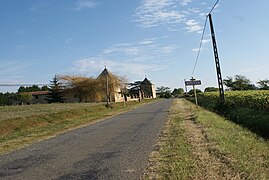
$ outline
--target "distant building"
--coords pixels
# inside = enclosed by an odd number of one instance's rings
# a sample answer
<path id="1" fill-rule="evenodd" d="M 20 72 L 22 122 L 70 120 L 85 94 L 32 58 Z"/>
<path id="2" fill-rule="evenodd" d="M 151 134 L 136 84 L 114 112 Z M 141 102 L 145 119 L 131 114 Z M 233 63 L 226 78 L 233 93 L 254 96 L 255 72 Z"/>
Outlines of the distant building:
<path id="1" fill-rule="evenodd" d="M 96 79 L 97 82 L 100 82 L 97 87 L 99 91 L 93 92 L 92 96 L 96 98 L 92 99 L 87 102 L 105 102 L 108 98 L 110 103 L 111 102 L 115 102 L 132 101 L 140 101 L 141 99 L 145 99 L 156 98 L 155 84 L 151 83 L 146 77 L 143 81 L 136 81 L 139 82 L 134 88 L 133 86 L 132 90 L 131 90 L 127 88 L 127 92 L 123 94 L 122 90 L 121 83 L 117 77 L 116 77 L 105 68 Z M 28 103 L 33 104 L 43 104 L 48 103 L 46 99 L 48 94 L 49 94 L 49 91 L 37 91 L 29 93 L 33 96 L 32 100 Z M 63 91 L 63 95 L 65 99 L 65 102 L 70 103 L 81 102 L 77 95 L 74 91 L 68 91 L 71 90 L 67 88 Z"/>
<path id="2" fill-rule="evenodd" d="M 101 101 L 104 102 L 107 100 L 108 97 L 109 101 L 110 102 L 120 102 L 124 101 L 124 98 L 122 94 L 121 93 L 120 83 L 116 77 L 105 68 L 97 78 L 97 81 L 101 81 L 101 90 L 100 88 L 101 96 Z"/>
<path id="3" fill-rule="evenodd" d="M 49 91 L 36 91 L 34 92 L 30 92 L 30 93 L 33 97 L 31 101 L 30 100 L 30 104 L 43 104 L 48 103 L 46 99 L 46 98 L 49 93 Z"/>
<path id="4" fill-rule="evenodd" d="M 150 82 L 146 77 L 141 83 L 142 98 L 144 99 L 145 98 L 156 98 L 156 92 L 155 85 Z"/>

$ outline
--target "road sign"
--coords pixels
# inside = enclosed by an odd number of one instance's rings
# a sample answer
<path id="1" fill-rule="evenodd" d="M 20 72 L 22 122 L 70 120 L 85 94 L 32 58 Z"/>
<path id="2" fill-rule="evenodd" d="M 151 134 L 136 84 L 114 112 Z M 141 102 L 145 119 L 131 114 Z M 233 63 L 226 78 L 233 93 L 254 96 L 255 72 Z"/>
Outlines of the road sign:
<path id="1" fill-rule="evenodd" d="M 201 80 L 196 80 L 192 81 L 185 81 L 185 85 L 188 86 L 201 85 Z"/>

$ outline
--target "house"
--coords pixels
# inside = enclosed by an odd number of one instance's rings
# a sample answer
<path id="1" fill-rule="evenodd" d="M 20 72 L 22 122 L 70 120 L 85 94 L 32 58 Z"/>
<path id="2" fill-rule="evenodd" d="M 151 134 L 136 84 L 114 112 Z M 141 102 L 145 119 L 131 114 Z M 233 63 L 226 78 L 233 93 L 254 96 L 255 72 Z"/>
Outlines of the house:
<path id="1" fill-rule="evenodd" d="M 142 97 L 143 99 L 148 98 L 156 98 L 156 92 L 155 85 L 153 84 L 145 77 L 146 78 L 142 81 L 140 87 L 141 85 Z"/>
<path id="2" fill-rule="evenodd" d="M 33 92 L 30 92 L 30 93 L 32 96 L 33 97 L 31 101 L 30 100 L 30 104 L 43 104 L 47 103 L 47 102 L 46 98 L 49 93 L 49 91 L 37 91 Z"/>
<path id="3" fill-rule="evenodd" d="M 101 95 L 101 99 L 99 100 L 103 102 L 107 100 L 108 97 L 110 103 L 111 102 L 122 102 L 124 101 L 124 97 L 122 93 L 121 94 L 121 89 L 119 79 L 116 77 L 105 68 L 97 78 L 97 82 L 98 80 L 101 84 L 100 89 Z"/>

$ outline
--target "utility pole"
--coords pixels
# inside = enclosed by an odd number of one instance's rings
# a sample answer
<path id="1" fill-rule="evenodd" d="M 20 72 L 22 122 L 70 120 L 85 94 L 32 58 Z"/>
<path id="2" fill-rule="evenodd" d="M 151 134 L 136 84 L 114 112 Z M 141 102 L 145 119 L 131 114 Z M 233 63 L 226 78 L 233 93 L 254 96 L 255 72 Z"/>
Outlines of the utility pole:
<path id="1" fill-rule="evenodd" d="M 212 18 L 210 12 L 208 15 L 210 23 L 210 27 L 212 39 L 214 54 L 216 67 L 218 83 L 219 88 L 220 98 L 221 103 L 224 103 L 225 100 L 224 95 L 224 91 L 222 78 L 220 65 L 218 53 L 216 40 L 214 30 Z"/>
<path id="2" fill-rule="evenodd" d="M 108 87 L 108 74 L 107 72 L 106 79 L 106 94 L 107 98 L 106 99 L 106 106 L 109 107 L 109 100 Z"/>
<path id="3" fill-rule="evenodd" d="M 185 92 L 187 93 L 187 91 L 186 80 L 184 79 Z"/>

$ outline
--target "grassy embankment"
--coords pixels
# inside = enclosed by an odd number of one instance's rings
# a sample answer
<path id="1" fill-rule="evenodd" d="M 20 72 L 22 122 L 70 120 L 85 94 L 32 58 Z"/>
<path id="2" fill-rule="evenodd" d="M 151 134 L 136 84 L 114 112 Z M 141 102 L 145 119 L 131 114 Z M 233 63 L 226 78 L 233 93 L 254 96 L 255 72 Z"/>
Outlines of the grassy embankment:
<path id="1" fill-rule="evenodd" d="M 269 139 L 269 90 L 263 90 L 265 91 L 258 90 L 260 91 L 231 91 L 225 92 L 225 104 L 221 106 L 218 102 L 219 98 L 219 92 L 214 92 L 198 94 L 199 105 L 210 110 L 217 112 L 222 115 L 234 122 L 242 126 L 247 128 L 253 132 L 265 138 Z"/>
<path id="2" fill-rule="evenodd" d="M 150 165 L 144 179 L 229 179 L 269 179 L 269 142 L 238 125 L 214 113 L 200 107 L 196 108 L 193 104 L 186 100 L 180 99 L 176 99 L 171 108 L 169 117 L 157 147 L 156 151 L 152 153 L 150 160 Z"/>
<path id="3" fill-rule="evenodd" d="M 104 105 L 100 104 L 83 103 L 71 104 L 50 104 L 38 105 L 16 106 L 4 106 L 0 107 L 0 154 L 19 148 L 31 143 L 54 136 L 67 131 L 71 129 L 83 126 L 88 124 L 117 114 L 121 112 L 129 110 L 136 107 L 142 106 L 143 104 L 151 102 L 153 100 L 145 100 L 139 103 L 137 102 L 127 102 L 125 107 L 123 107 L 123 103 L 116 103 L 112 104 L 112 108 L 108 109 Z"/>

